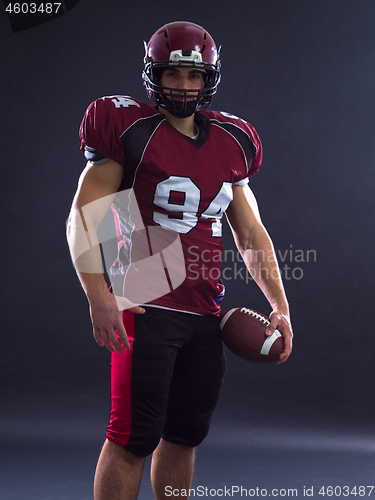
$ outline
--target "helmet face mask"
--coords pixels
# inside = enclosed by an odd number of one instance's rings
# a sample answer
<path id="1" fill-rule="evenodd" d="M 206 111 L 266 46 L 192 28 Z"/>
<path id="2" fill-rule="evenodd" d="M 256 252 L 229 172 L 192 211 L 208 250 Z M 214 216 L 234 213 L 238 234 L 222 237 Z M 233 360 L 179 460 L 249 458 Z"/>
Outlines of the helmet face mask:
<path id="1" fill-rule="evenodd" d="M 176 117 L 183 118 L 190 116 L 196 112 L 207 108 L 211 103 L 212 98 L 216 91 L 221 78 L 220 71 L 219 51 L 210 35 L 201 27 L 195 24 L 186 22 L 174 22 L 166 25 L 159 29 L 151 38 L 148 44 L 145 43 L 145 67 L 142 75 L 149 98 Z M 204 89 L 193 89 L 189 90 L 175 89 L 161 85 L 161 80 L 164 70 L 182 67 L 203 71 L 205 84 Z"/>

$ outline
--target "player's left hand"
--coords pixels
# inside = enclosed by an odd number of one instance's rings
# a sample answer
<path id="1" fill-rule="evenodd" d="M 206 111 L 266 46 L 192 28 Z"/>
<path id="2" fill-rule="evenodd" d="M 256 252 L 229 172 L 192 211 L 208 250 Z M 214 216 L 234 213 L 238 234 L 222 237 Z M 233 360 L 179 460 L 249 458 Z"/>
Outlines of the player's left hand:
<path id="1" fill-rule="evenodd" d="M 280 364 L 286 361 L 291 353 L 292 349 L 292 345 L 293 333 L 290 321 L 289 315 L 281 313 L 277 310 L 273 310 L 269 317 L 270 323 L 265 332 L 267 336 L 271 336 L 276 329 L 282 334 L 284 342 L 284 351 L 280 354 L 279 359 L 275 364 Z"/>

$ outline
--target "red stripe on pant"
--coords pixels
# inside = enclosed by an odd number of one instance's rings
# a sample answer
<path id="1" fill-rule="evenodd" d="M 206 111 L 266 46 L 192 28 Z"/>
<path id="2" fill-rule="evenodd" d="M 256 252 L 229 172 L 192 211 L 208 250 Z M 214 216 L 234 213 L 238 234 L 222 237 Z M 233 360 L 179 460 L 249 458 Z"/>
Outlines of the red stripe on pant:
<path id="1" fill-rule="evenodd" d="M 126 309 L 123 313 L 123 320 L 131 348 L 130 350 L 125 350 L 121 353 L 113 352 L 111 356 L 111 398 L 112 404 L 109 425 L 107 429 L 106 438 L 124 447 L 129 439 L 131 431 L 131 385 L 132 363 L 134 332 L 134 314 Z"/>

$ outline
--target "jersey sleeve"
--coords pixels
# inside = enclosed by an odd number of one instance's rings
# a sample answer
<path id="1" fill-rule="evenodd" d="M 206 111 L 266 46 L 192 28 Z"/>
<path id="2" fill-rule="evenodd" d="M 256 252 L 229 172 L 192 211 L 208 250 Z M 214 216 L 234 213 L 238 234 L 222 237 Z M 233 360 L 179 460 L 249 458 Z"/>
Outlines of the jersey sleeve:
<path id="1" fill-rule="evenodd" d="M 261 141 L 254 127 L 243 119 L 229 113 L 221 111 L 221 112 L 206 110 L 202 112 L 208 117 L 212 124 L 221 128 L 227 132 L 239 147 L 240 153 L 236 161 L 232 162 L 234 175 L 233 182 L 234 185 L 243 185 L 248 182 L 248 178 L 253 176 L 258 172 L 262 162 L 263 153 Z"/>
<path id="2" fill-rule="evenodd" d="M 255 148 L 255 154 L 251 160 L 251 163 L 248 174 L 248 177 L 251 177 L 258 173 L 260 167 L 262 163 L 263 153 L 262 144 L 258 134 L 253 126 L 242 120 L 243 125 L 249 137 Z"/>
<path id="3" fill-rule="evenodd" d="M 233 183 L 233 185 L 243 186 L 247 184 L 248 184 L 249 179 L 247 177 L 245 178 L 240 180 Z"/>
<path id="4" fill-rule="evenodd" d="M 118 120 L 115 115 L 112 102 L 109 98 L 102 98 L 93 102 L 88 108 L 85 114 L 80 127 L 81 150 L 85 155 L 87 159 L 91 160 L 108 158 L 122 164 L 124 155 L 120 140 L 120 133 Z M 92 158 L 87 157 L 90 151 Z"/>
<path id="5" fill-rule="evenodd" d="M 262 144 L 258 134 L 253 126 L 244 120 L 225 113 L 225 115 L 232 118 L 232 124 L 235 128 L 232 129 L 232 133 L 242 149 L 246 164 L 246 175 L 244 172 L 241 176 L 238 171 L 239 179 L 233 184 L 238 185 L 243 185 L 247 183 L 251 177 L 258 173 L 262 162 L 263 155 Z"/>
<path id="6" fill-rule="evenodd" d="M 155 114 L 156 112 L 152 107 L 128 96 L 107 96 L 96 100 L 89 106 L 85 114 L 80 127 L 81 150 L 85 155 L 88 160 L 96 162 L 104 161 L 108 159 L 114 160 L 123 166 L 125 154 L 121 141 L 122 134 L 136 121 L 144 116 Z"/>

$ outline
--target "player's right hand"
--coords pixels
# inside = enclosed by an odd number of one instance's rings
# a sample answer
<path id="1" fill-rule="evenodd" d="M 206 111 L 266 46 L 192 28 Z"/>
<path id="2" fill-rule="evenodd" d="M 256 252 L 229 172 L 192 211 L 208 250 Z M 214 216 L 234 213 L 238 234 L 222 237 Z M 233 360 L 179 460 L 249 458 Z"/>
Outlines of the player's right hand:
<path id="1" fill-rule="evenodd" d="M 130 345 L 126 331 L 123 323 L 122 314 L 122 309 L 128 309 L 132 312 L 138 314 L 142 314 L 146 311 L 141 307 L 136 305 L 121 296 L 121 301 L 116 300 L 115 296 L 109 292 L 97 300 L 90 300 L 90 312 L 93 328 L 93 335 L 96 341 L 101 347 L 105 347 L 112 352 L 116 351 L 119 353 L 123 352 L 123 348 L 130 349 Z"/>

